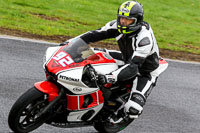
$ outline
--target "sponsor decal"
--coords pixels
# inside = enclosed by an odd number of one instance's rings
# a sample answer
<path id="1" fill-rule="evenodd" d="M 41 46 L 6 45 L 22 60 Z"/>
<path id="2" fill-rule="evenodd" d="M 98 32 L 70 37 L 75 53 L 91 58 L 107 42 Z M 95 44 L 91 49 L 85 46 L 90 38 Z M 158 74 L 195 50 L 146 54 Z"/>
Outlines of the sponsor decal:
<path id="1" fill-rule="evenodd" d="M 59 78 L 65 80 L 77 82 L 79 82 L 79 79 L 76 79 L 74 78 L 61 75 L 60 74 Z"/>
<path id="2" fill-rule="evenodd" d="M 120 8 L 120 11 L 123 13 L 128 13 L 130 11 L 126 8 Z"/>
<path id="3" fill-rule="evenodd" d="M 68 123 L 61 123 L 51 122 L 51 125 L 58 127 L 62 127 L 63 125 L 63 127 L 68 126 Z"/>
<path id="4" fill-rule="evenodd" d="M 82 91 L 82 88 L 75 87 L 77 88 L 73 88 L 73 91 L 79 92 Z"/>

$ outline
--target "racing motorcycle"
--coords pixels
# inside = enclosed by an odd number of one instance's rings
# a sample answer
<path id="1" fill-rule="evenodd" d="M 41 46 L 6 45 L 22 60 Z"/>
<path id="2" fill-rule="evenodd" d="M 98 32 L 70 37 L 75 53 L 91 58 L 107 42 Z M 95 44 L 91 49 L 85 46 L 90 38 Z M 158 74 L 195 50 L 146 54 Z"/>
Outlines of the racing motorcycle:
<path id="1" fill-rule="evenodd" d="M 81 38 L 75 39 L 66 45 L 62 46 L 50 47 L 48 48 L 44 57 L 44 65 L 43 65 L 46 75 L 46 80 L 34 84 L 34 87 L 31 88 L 21 96 L 19 98 L 11 108 L 8 119 L 8 123 L 11 130 L 17 133 L 25 133 L 33 131 L 45 123 L 53 126 L 65 128 L 92 126 L 99 132 L 104 133 L 113 133 L 121 131 L 130 124 L 133 120 L 128 117 L 119 124 L 111 123 L 110 119 L 113 115 L 117 114 L 129 98 L 130 92 L 133 85 L 133 79 L 123 82 L 118 82 L 115 84 L 110 84 L 102 85 L 98 83 L 98 74 L 106 74 L 118 69 L 118 66 L 113 58 L 102 49 L 90 48 Z M 166 69 L 168 64 L 164 59 L 160 59 L 160 73 Z"/>

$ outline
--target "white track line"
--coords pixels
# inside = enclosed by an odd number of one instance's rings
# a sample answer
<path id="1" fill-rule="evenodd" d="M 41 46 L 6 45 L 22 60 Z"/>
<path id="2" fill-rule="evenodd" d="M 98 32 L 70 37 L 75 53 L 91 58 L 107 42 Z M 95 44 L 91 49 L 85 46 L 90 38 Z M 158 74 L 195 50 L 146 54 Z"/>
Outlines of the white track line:
<path id="1" fill-rule="evenodd" d="M 0 35 L 0 39 L 3 38 L 1 39 L 15 40 L 24 41 L 38 43 L 44 44 L 55 45 L 60 45 L 57 43 L 53 43 L 41 40 L 30 39 L 28 38 L 17 37 L 5 35 Z M 175 62 L 184 63 L 196 64 L 200 64 L 200 62 L 188 61 L 184 61 L 171 59 L 165 58 L 166 60 Z"/>
<path id="2" fill-rule="evenodd" d="M 43 44 L 56 45 L 60 45 L 57 43 L 53 43 L 41 40 L 31 39 L 27 38 L 17 37 L 5 35 L 0 35 L 0 39 L 3 38 L 1 39 L 15 40 L 23 41 L 30 42 L 39 43 Z"/>

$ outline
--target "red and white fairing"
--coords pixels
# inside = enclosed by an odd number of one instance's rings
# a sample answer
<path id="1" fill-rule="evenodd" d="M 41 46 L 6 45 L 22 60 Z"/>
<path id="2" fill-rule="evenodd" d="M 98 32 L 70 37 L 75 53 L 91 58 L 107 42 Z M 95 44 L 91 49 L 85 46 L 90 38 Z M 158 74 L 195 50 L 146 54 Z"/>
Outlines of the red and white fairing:
<path id="1" fill-rule="evenodd" d="M 85 94 L 90 93 L 94 91 L 96 91 L 100 88 L 90 88 L 81 81 L 83 72 L 84 66 L 88 64 L 92 64 L 95 69 L 98 73 L 105 74 L 109 73 L 119 68 L 113 59 L 113 58 L 108 55 L 107 53 L 103 52 L 96 51 L 92 49 L 91 50 L 97 54 L 92 55 L 88 60 L 84 60 L 83 62 L 76 63 L 72 60 L 71 56 L 66 53 L 63 57 L 59 59 L 57 55 L 60 55 L 61 52 L 63 56 L 64 55 L 61 47 L 51 47 L 49 48 L 48 48 L 46 56 L 47 58 L 49 57 L 48 53 L 52 53 L 52 51 L 56 51 L 53 56 L 50 57 L 51 59 L 46 65 L 49 71 L 49 72 L 53 73 L 57 75 L 57 82 L 59 83 L 68 89 L 75 94 Z M 75 88 L 80 87 L 83 89 L 80 91 L 79 91 L 76 89 Z M 66 63 L 68 62 L 69 64 Z"/>
<path id="2" fill-rule="evenodd" d="M 68 117 L 68 121 L 81 121 L 81 117 L 87 112 L 91 110 L 96 112 L 92 116 L 89 120 L 90 120 L 100 111 L 103 106 L 104 101 L 103 96 L 101 91 L 98 87 L 94 88 L 88 87 L 83 81 L 82 83 L 82 78 L 84 71 L 84 66 L 88 64 L 91 64 L 95 69 L 98 73 L 105 74 L 109 73 L 117 69 L 118 69 L 118 67 L 116 63 L 112 57 L 105 52 L 100 51 L 96 51 L 80 40 L 77 40 L 81 42 L 79 43 L 74 43 L 63 46 L 53 47 L 49 47 L 46 52 L 46 62 L 43 66 L 49 71 L 47 72 L 52 73 L 57 76 L 57 82 L 63 86 L 71 92 L 73 93 L 71 94 L 66 94 L 68 104 L 67 105 L 67 109 L 71 111 Z M 92 103 L 85 108 L 82 106 L 84 102 L 84 98 L 89 95 L 93 98 Z M 73 45 L 73 48 L 71 48 L 71 45 Z"/>

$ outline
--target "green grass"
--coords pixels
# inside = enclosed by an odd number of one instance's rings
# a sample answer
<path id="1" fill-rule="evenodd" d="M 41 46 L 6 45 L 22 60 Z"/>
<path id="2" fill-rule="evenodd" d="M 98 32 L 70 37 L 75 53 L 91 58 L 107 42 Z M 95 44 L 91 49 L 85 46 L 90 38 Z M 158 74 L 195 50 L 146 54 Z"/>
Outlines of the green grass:
<path id="1" fill-rule="evenodd" d="M 57 35 L 76 36 L 85 32 L 91 30 L 97 29 L 102 26 L 106 23 L 111 20 L 116 19 L 116 15 L 117 9 L 121 3 L 126 0 L 0 0 L 0 27 L 15 29 L 35 34 L 44 35 Z M 200 54 L 200 1 L 198 0 L 153 0 L 137 0 L 142 3 L 144 8 L 145 16 L 144 20 L 150 23 L 153 29 L 158 42 L 160 48 L 164 48 L 173 50 L 178 51 L 183 51 Z"/>

